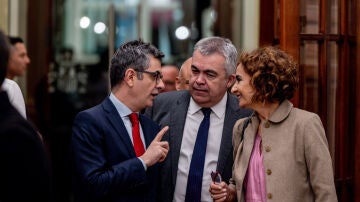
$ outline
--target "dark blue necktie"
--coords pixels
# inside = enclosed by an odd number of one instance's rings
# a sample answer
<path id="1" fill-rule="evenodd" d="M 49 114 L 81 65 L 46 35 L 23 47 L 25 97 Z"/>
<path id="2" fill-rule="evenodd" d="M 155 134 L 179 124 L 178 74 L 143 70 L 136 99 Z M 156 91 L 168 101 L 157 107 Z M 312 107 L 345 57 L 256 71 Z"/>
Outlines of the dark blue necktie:
<path id="1" fill-rule="evenodd" d="M 203 175 L 204 166 L 206 150 L 210 121 L 211 108 L 202 108 L 202 110 L 204 117 L 200 125 L 196 139 L 196 140 L 191 161 L 190 166 L 188 177 L 186 192 L 185 202 L 200 202 L 201 198 L 202 181 Z"/>

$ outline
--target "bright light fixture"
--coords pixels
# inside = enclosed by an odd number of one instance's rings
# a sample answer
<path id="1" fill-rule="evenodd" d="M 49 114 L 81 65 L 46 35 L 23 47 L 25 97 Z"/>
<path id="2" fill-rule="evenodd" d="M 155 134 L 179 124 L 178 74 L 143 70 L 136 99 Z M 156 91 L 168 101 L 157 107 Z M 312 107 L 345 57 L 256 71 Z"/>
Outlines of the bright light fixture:
<path id="1" fill-rule="evenodd" d="M 105 30 L 106 29 L 106 25 L 102 22 L 97 22 L 94 27 L 94 32 L 98 34 L 102 34 Z"/>
<path id="2" fill-rule="evenodd" d="M 80 27 L 83 29 L 87 29 L 85 28 L 89 27 L 90 23 L 90 19 L 86 16 L 83 16 L 80 20 Z"/>
<path id="3" fill-rule="evenodd" d="M 180 40 L 184 40 L 188 38 L 189 38 L 190 34 L 190 30 L 185 26 L 182 26 L 178 27 L 175 31 L 175 36 Z"/>

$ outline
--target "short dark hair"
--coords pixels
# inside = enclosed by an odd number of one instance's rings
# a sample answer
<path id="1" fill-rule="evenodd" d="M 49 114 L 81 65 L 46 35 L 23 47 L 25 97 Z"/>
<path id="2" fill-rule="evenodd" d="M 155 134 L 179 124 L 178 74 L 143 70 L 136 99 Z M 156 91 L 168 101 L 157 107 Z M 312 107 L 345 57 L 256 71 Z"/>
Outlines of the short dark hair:
<path id="1" fill-rule="evenodd" d="M 165 55 L 161 51 L 150 43 L 146 43 L 139 39 L 140 40 L 135 40 L 125 43 L 119 47 L 113 56 L 110 63 L 110 76 L 111 88 L 118 84 L 124 79 L 126 69 L 132 68 L 135 70 L 142 71 L 149 68 L 150 58 L 151 56 L 156 58 L 160 60 Z"/>
<path id="2" fill-rule="evenodd" d="M 19 37 L 9 36 L 8 37 L 9 41 L 11 45 L 15 45 L 17 43 L 24 43 L 23 39 Z"/>
<path id="3" fill-rule="evenodd" d="M 297 64 L 290 55 L 279 49 L 271 46 L 260 48 L 249 53 L 245 52 L 241 54 L 239 61 L 242 65 L 245 72 L 251 76 L 250 84 L 254 87 L 256 91 L 252 98 L 254 102 L 264 102 L 272 103 L 278 101 L 280 102 L 286 99 L 290 99 L 293 97 L 294 93 L 298 86 L 299 81 L 298 76 Z"/>
<path id="4" fill-rule="evenodd" d="M 1 86 L 4 80 L 6 75 L 7 65 L 9 57 L 9 44 L 8 39 L 2 31 L 1 29 L 0 32 L 0 86 Z"/>

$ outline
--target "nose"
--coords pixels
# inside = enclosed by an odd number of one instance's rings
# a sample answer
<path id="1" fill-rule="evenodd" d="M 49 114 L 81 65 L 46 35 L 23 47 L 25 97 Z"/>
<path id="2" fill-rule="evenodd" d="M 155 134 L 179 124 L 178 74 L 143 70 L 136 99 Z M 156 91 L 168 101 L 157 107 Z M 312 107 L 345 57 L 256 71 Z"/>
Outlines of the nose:
<path id="1" fill-rule="evenodd" d="M 205 78 L 205 74 L 200 73 L 195 80 L 197 82 L 195 83 L 201 84 L 205 83 L 206 79 Z"/>
<path id="2" fill-rule="evenodd" d="M 231 88 L 231 93 L 235 94 L 238 90 L 236 82 L 235 82 Z"/>
<path id="3" fill-rule="evenodd" d="M 159 79 L 157 83 L 156 81 L 156 88 L 160 90 L 161 92 L 165 87 L 165 85 L 162 79 Z"/>
<path id="4" fill-rule="evenodd" d="M 29 57 L 27 56 L 26 55 L 25 60 L 26 64 L 29 64 L 31 61 Z"/>

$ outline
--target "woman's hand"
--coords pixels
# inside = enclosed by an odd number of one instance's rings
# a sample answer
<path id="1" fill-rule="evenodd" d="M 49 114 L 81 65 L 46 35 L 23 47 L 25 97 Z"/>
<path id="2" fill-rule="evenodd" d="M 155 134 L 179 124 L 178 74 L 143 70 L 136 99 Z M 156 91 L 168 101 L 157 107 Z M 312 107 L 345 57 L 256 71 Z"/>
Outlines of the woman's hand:
<path id="1" fill-rule="evenodd" d="M 236 200 L 236 194 L 235 190 L 232 190 L 223 180 L 221 183 L 217 183 L 211 182 L 210 186 L 209 191 L 211 194 L 212 199 L 213 197 L 214 202 L 221 202 L 225 201 L 227 202 L 234 201 L 235 198 Z"/>

